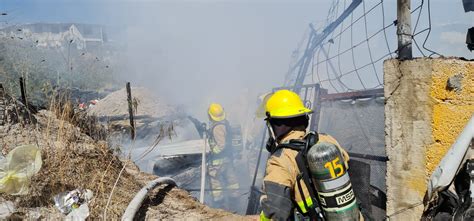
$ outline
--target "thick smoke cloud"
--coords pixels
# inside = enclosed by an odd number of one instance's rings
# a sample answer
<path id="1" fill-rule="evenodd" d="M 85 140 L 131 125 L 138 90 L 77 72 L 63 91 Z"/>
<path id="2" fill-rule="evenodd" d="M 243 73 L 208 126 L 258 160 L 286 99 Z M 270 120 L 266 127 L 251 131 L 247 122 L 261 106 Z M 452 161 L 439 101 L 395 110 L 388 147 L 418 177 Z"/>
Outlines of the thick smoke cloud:
<path id="1" fill-rule="evenodd" d="M 189 112 L 203 119 L 207 105 L 212 101 L 223 103 L 227 110 L 235 115 L 242 112 L 243 101 L 252 103 L 259 94 L 282 84 L 291 59 L 291 55 L 307 29 L 308 24 L 325 19 L 332 0 L 318 1 L 279 1 L 217 0 L 159 1 L 155 0 L 139 1 L 86 0 L 82 1 L 62 0 L 26 0 L 21 2 L 15 1 L 3 1 L 0 6 L 9 12 L 8 24 L 19 23 L 50 22 L 70 22 L 103 24 L 109 26 L 110 38 L 123 49 L 120 67 L 122 78 L 135 84 L 150 87 L 159 96 L 166 99 L 173 104 L 183 104 Z M 433 29 L 432 37 L 427 45 L 441 54 L 472 57 L 463 44 L 444 42 L 439 37 L 443 31 L 458 32 L 462 35 L 472 22 L 472 13 L 463 13 L 461 1 L 450 3 L 439 0 L 434 0 L 431 5 Z M 395 17 L 395 3 L 386 2 L 387 22 Z M 380 18 L 368 17 L 370 26 L 379 27 Z M 393 33 L 389 33 L 390 44 L 395 43 L 396 39 Z M 374 53 L 384 48 L 374 44 Z M 422 23 L 427 24 L 426 18 L 423 14 Z M 441 24 L 458 24 L 446 26 Z M 375 2 L 367 1 L 370 5 Z"/>
<path id="2" fill-rule="evenodd" d="M 325 11 L 315 3 L 303 3 L 295 6 L 290 3 L 278 3 L 270 5 L 266 3 L 232 2 L 182 2 L 178 3 L 164 2 L 140 2 L 135 4 L 125 3 L 115 6 L 119 11 L 106 11 L 113 15 L 123 10 L 123 17 L 119 17 L 115 22 L 125 29 L 124 34 L 125 50 L 123 62 L 127 62 L 126 76 L 134 83 L 146 86 L 154 90 L 161 97 L 165 97 L 170 103 L 184 104 L 188 111 L 201 118 L 206 118 L 205 111 L 210 102 L 221 102 L 229 112 L 235 116 L 242 112 L 243 102 L 254 102 L 259 94 L 281 85 L 289 63 L 292 51 L 300 39 L 307 25 L 316 16 L 310 12 Z"/>

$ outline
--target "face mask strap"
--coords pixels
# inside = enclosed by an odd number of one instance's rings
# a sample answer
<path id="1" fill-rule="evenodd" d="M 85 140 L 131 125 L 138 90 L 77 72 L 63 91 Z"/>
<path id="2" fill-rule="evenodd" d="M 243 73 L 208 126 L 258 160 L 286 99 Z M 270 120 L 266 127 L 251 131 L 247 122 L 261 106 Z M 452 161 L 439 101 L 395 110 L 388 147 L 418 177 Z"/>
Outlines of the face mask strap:
<path id="1" fill-rule="evenodd" d="M 278 145 L 277 140 L 276 142 L 276 137 L 273 129 L 270 123 L 270 118 L 268 117 L 264 120 L 266 120 L 266 125 L 268 129 L 269 133 L 269 135 L 273 140 L 274 141 L 276 146 Z"/>

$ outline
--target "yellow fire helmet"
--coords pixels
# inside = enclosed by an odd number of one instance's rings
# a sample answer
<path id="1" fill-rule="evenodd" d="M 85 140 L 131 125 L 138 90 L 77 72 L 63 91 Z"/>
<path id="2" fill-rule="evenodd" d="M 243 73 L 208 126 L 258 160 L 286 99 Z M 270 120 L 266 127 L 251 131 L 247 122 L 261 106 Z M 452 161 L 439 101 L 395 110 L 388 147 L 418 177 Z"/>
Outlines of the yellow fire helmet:
<path id="1" fill-rule="evenodd" d="M 279 90 L 274 93 L 268 100 L 266 103 L 265 110 L 268 118 L 289 118 L 296 117 L 312 113 L 312 110 L 305 107 L 302 101 L 298 95 L 294 92 L 287 90 Z"/>
<path id="2" fill-rule="evenodd" d="M 211 103 L 208 109 L 208 114 L 210 118 L 214 121 L 218 122 L 224 120 L 225 118 L 225 113 L 223 107 L 219 104 L 215 103 Z"/>

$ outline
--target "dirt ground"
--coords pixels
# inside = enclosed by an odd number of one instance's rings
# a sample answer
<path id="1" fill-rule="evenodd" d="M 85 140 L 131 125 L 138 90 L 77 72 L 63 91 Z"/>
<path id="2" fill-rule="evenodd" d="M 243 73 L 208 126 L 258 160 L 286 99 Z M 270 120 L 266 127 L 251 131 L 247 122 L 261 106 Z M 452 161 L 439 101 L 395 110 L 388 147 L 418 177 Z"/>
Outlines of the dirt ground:
<path id="1" fill-rule="evenodd" d="M 16 147 L 21 145 L 30 144 L 36 145 L 41 149 L 43 165 L 40 171 L 31 179 L 29 195 L 13 196 L 5 194 L 0 194 L 0 201 L 10 200 L 15 204 L 16 212 L 9 218 L 16 219 L 60 219 L 65 217 L 54 207 L 53 196 L 61 192 L 73 190 L 77 188 L 93 190 L 94 196 L 89 204 L 90 212 L 89 219 L 119 219 L 134 196 L 146 183 L 158 177 L 140 172 L 136 166 L 128 161 L 118 158 L 105 141 L 96 141 L 80 131 L 80 129 L 64 120 L 60 120 L 56 116 L 61 116 L 48 111 L 41 111 L 34 116 L 37 120 L 36 124 L 19 123 L 0 125 L 0 144 L 3 156 Z M 219 220 L 243 220 L 247 218 L 234 215 L 225 211 L 213 209 L 201 204 L 187 192 L 175 187 L 161 186 L 152 192 L 146 200 L 137 216 L 142 219 L 153 220 L 173 220 L 177 219 L 196 220 L 210 219 Z M 111 196 L 110 204 L 106 206 L 110 196 Z"/>
<path id="2" fill-rule="evenodd" d="M 174 220 L 178 219 L 195 220 L 250 220 L 247 218 L 232 214 L 223 210 L 210 208 L 200 203 L 186 191 L 175 187 L 162 185 L 151 192 L 148 197 L 144 202 L 139 212 L 136 216 L 136 218 L 150 220 Z M 133 175 L 140 182 L 144 184 L 159 177 L 152 175 L 140 172 L 136 166 L 128 163 L 127 168 L 127 172 Z"/>

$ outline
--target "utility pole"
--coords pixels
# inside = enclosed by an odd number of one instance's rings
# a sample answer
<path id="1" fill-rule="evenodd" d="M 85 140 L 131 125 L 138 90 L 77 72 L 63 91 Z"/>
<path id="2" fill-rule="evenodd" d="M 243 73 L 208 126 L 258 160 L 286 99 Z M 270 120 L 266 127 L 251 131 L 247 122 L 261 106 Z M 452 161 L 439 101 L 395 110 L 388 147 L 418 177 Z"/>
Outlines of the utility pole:
<path id="1" fill-rule="evenodd" d="M 397 0 L 397 21 L 398 21 L 397 25 L 398 47 L 398 59 L 404 60 L 413 58 L 412 53 L 412 41 L 411 18 L 411 0 Z"/>

